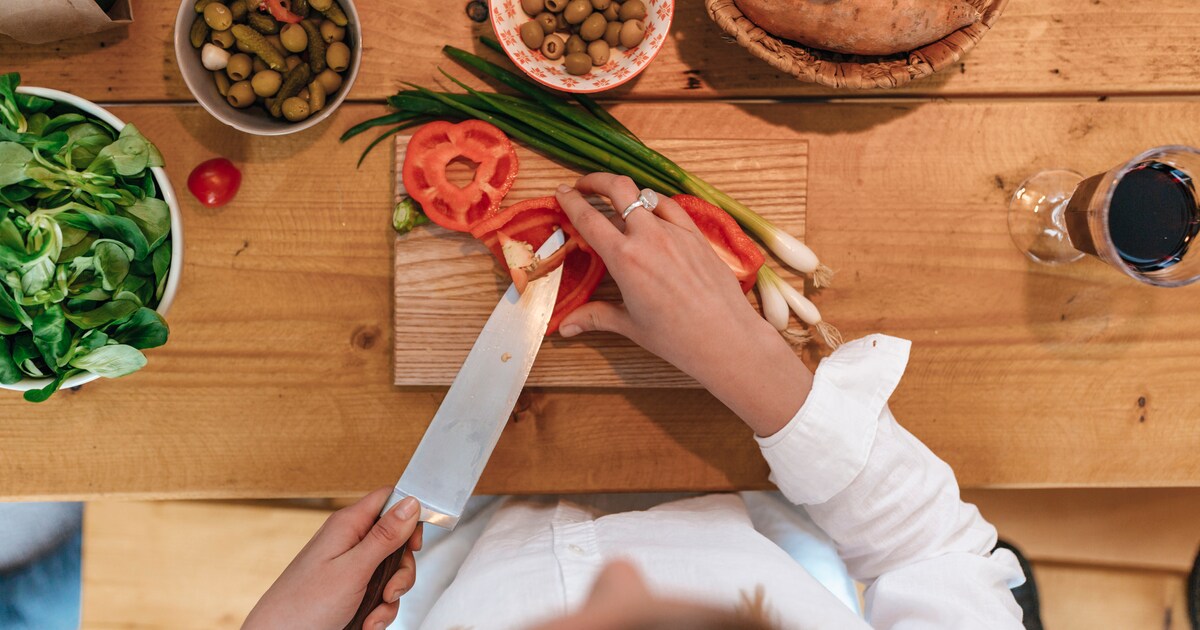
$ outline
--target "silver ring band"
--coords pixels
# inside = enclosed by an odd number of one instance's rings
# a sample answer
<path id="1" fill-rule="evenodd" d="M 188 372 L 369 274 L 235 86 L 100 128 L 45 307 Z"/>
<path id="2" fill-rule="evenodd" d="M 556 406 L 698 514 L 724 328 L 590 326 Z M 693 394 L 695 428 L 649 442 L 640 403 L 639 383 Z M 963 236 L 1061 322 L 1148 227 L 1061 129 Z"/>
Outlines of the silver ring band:
<path id="1" fill-rule="evenodd" d="M 650 211 L 654 210 L 658 204 L 658 195 L 651 189 L 645 188 L 640 191 L 638 198 L 627 206 L 621 213 L 621 217 L 624 221 L 635 209 L 644 208 Z"/>

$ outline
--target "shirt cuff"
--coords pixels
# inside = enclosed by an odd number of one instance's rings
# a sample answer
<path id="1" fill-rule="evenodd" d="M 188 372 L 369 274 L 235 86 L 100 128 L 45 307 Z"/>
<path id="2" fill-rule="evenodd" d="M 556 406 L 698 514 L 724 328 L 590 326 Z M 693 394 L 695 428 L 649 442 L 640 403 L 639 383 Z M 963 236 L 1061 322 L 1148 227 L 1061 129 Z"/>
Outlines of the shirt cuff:
<path id="1" fill-rule="evenodd" d="M 813 385 L 805 403 L 789 423 L 773 436 L 755 437 L 772 471 L 770 478 L 790 501 L 799 505 L 824 503 L 847 487 L 865 466 L 875 438 L 879 417 L 903 374 L 908 359 L 911 341 L 875 334 L 845 344 L 820 363 L 814 377 Z"/>

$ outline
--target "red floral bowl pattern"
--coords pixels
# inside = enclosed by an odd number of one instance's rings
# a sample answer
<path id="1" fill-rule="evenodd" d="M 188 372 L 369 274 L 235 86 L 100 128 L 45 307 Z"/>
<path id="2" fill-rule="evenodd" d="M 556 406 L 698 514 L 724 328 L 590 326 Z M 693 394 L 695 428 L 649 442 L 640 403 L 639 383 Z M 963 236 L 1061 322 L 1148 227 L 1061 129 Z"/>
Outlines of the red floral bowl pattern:
<path id="1" fill-rule="evenodd" d="M 511 61 L 537 82 L 555 89 L 575 93 L 592 93 L 614 88 L 630 80 L 644 69 L 656 56 L 665 40 L 673 18 L 674 0 L 643 0 L 647 6 L 646 31 L 642 42 L 629 50 L 614 46 L 609 62 L 582 76 L 569 75 L 564 69 L 561 60 L 547 60 L 540 51 L 530 49 L 520 40 L 519 27 L 531 18 L 525 14 L 518 0 L 491 0 L 491 20 L 498 39 Z"/>

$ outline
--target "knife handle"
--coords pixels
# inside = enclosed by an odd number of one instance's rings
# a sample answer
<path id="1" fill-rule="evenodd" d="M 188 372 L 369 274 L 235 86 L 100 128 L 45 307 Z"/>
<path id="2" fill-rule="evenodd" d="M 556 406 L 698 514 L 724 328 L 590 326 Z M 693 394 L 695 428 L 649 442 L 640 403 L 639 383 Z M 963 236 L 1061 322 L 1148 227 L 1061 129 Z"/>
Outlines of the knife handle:
<path id="1" fill-rule="evenodd" d="M 344 630 L 363 630 L 363 625 L 368 615 L 377 607 L 384 602 L 384 590 L 388 581 L 399 570 L 402 557 L 408 544 L 407 542 L 396 551 L 390 555 L 376 568 L 367 585 L 364 597 L 351 621 L 345 626 Z"/>

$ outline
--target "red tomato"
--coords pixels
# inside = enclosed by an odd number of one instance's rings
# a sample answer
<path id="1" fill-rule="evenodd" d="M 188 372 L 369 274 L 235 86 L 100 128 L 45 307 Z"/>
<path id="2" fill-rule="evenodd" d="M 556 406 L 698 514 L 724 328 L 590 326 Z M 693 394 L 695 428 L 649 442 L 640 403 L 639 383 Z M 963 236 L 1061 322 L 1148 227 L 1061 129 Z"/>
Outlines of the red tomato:
<path id="1" fill-rule="evenodd" d="M 225 158 L 214 158 L 201 163 L 190 173 L 187 182 L 188 189 L 204 206 L 213 208 L 225 205 L 236 196 L 241 182 L 241 173 L 231 161 Z"/>
<path id="2" fill-rule="evenodd" d="M 264 4 L 274 19 L 280 22 L 289 23 L 300 23 L 303 19 L 298 15 L 294 14 L 290 10 L 291 5 L 290 0 L 262 0 Z"/>
<path id="3" fill-rule="evenodd" d="M 587 302 L 602 280 L 606 270 L 602 260 L 589 246 L 571 224 L 555 198 L 554 196 L 527 200 L 513 205 L 477 223 L 472 230 L 472 235 L 481 240 L 507 268 L 500 237 L 529 243 L 536 251 L 557 227 L 562 227 L 566 238 L 564 246 L 553 256 L 542 261 L 538 268 L 539 274 L 543 275 L 561 264 L 563 271 L 555 307 L 546 334 L 554 333 L 565 316 Z M 525 281 L 524 270 L 509 270 L 518 286 Z"/>
<path id="4" fill-rule="evenodd" d="M 501 130 L 486 122 L 472 120 L 455 124 L 443 121 L 430 122 L 422 126 L 409 140 L 402 171 L 403 181 L 407 193 L 420 204 L 427 217 L 436 224 L 451 230 L 468 231 L 479 221 L 495 212 L 512 186 L 518 172 L 518 159 L 512 144 Z M 460 156 L 478 164 L 472 182 L 461 188 L 449 181 L 446 172 L 449 164 Z"/>
<path id="5" fill-rule="evenodd" d="M 727 212 L 701 198 L 681 193 L 671 198 L 685 210 L 709 242 L 713 249 L 734 273 L 740 284 L 743 292 L 748 292 L 755 285 L 758 270 L 765 263 L 765 257 L 758 247 Z"/>

